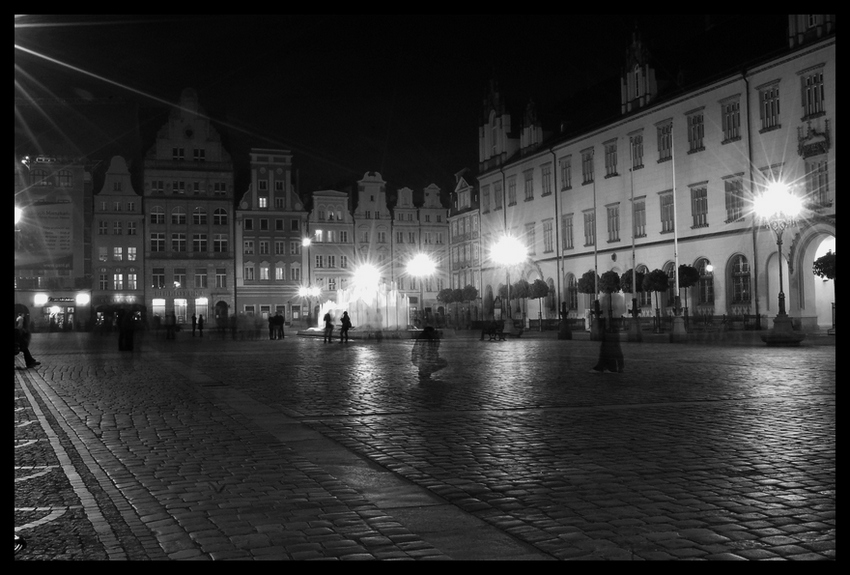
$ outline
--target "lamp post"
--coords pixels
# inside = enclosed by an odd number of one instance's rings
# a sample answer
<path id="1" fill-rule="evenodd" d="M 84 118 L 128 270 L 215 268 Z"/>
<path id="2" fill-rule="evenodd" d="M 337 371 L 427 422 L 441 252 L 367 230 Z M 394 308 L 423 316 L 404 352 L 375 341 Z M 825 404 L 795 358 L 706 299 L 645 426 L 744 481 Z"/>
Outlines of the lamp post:
<path id="1" fill-rule="evenodd" d="M 420 315 L 422 319 L 422 327 L 425 328 L 426 320 L 424 301 L 424 279 L 434 274 L 436 269 L 436 264 L 427 254 L 419 253 L 410 260 L 407 265 L 407 272 L 412 276 L 417 278 L 420 288 Z"/>
<path id="2" fill-rule="evenodd" d="M 791 318 L 787 315 L 785 305 L 785 298 L 782 273 L 782 239 L 784 231 L 787 227 L 796 225 L 796 220 L 802 209 L 802 203 L 799 198 L 792 193 L 787 184 L 780 182 L 771 182 L 765 191 L 754 199 L 754 211 L 759 218 L 763 226 L 772 230 L 776 238 L 779 272 L 778 314 L 774 319 L 774 324 L 770 331 L 762 335 L 762 340 L 767 344 L 773 346 L 796 346 L 805 338 L 805 334 L 794 331 Z"/>
<path id="3" fill-rule="evenodd" d="M 507 318 L 503 329 L 503 333 L 516 334 L 511 312 L 510 281 L 510 267 L 523 262 L 527 256 L 526 246 L 519 240 L 509 235 L 504 235 L 493 247 L 491 253 L 492 259 L 498 264 L 505 266 L 506 273 L 507 295 Z"/>
<path id="4" fill-rule="evenodd" d="M 299 294 L 307 298 L 308 305 L 307 314 L 307 321 L 308 327 L 312 327 L 312 311 L 309 296 L 313 294 L 304 295 L 309 291 L 314 290 L 318 291 L 318 288 L 312 287 L 311 272 L 310 247 L 312 242 L 310 237 L 304 237 L 302 240 L 302 245 L 306 250 L 307 257 L 306 261 L 307 265 L 307 287 L 303 287 L 299 288 Z"/>

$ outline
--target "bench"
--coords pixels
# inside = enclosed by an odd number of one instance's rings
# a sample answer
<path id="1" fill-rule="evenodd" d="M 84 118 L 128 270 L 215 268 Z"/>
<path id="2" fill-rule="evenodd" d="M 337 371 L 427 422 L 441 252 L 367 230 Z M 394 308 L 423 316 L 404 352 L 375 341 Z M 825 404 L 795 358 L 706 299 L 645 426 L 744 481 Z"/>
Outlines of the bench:
<path id="1" fill-rule="evenodd" d="M 484 333 L 489 336 L 489 341 L 505 341 L 506 337 L 502 327 L 494 327 L 487 329 Z"/>
<path id="2" fill-rule="evenodd" d="M 503 323 L 496 323 L 485 327 L 482 331 L 482 335 L 481 339 L 483 342 L 485 334 L 489 337 L 489 341 L 505 341 L 508 335 L 512 335 L 515 337 L 519 337 L 523 334 L 523 329 L 518 329 L 514 334 L 504 333 Z"/>

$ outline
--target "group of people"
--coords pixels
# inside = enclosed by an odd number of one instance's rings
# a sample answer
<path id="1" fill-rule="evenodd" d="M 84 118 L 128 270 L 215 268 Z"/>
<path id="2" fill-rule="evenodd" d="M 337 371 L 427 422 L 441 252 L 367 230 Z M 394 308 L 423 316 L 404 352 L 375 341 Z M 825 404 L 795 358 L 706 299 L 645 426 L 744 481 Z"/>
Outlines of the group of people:
<path id="1" fill-rule="evenodd" d="M 284 329 L 285 319 L 279 310 L 274 316 L 270 315 L 268 319 L 269 339 L 271 340 L 284 339 Z"/>
<path id="2" fill-rule="evenodd" d="M 440 341 L 439 335 L 431 325 L 425 327 L 414 343 L 411 354 L 411 360 L 422 380 L 430 379 L 432 374 L 446 367 L 447 361 L 439 355 Z M 599 358 L 596 365 L 590 370 L 594 373 L 623 373 L 624 359 L 620 346 L 618 334 L 609 333 L 602 324 L 602 339 Z M 15 325 L 15 355 L 23 353 L 27 369 L 41 364 L 31 354 L 29 347 L 31 337 L 28 327 L 28 315 L 18 312 Z M 119 316 L 119 350 L 133 350 L 133 314 L 128 312 Z M 278 312 L 269 318 L 269 339 L 284 339 L 284 317 Z M 345 310 L 340 321 L 340 343 L 347 343 L 349 339 L 349 330 L 353 327 L 349 314 Z M 333 342 L 334 318 L 328 311 L 324 316 L 324 343 Z M 176 318 L 173 313 L 165 315 L 166 339 L 174 339 L 174 332 L 176 328 Z M 203 338 L 204 319 L 202 315 L 196 317 L 193 313 L 192 320 L 192 335 L 197 329 Z"/>
<path id="3" fill-rule="evenodd" d="M 203 333 L 205 322 L 203 314 L 196 316 L 194 313 L 191 317 L 192 327 L 192 336 L 195 337 L 196 328 L 199 333 L 199 337 L 203 337 Z"/>
<path id="4" fill-rule="evenodd" d="M 439 335 L 433 326 L 427 325 L 416 339 L 411 352 L 411 362 L 416 367 L 421 380 L 429 380 L 432 374 L 446 367 L 448 362 L 439 355 L 440 341 Z M 335 328 L 334 318 L 329 311 L 323 316 L 324 332 L 323 343 L 333 343 L 333 332 Z M 347 343 L 349 339 L 349 331 L 353 326 L 348 312 L 344 311 L 340 320 L 340 343 Z"/>
<path id="5" fill-rule="evenodd" d="M 353 326 L 349 315 L 347 311 L 344 311 L 340 321 L 340 343 L 347 343 L 349 340 L 349 331 Z M 324 324 L 324 332 L 323 343 L 330 343 L 333 341 L 334 319 L 330 312 L 326 312 L 323 318 Z"/>

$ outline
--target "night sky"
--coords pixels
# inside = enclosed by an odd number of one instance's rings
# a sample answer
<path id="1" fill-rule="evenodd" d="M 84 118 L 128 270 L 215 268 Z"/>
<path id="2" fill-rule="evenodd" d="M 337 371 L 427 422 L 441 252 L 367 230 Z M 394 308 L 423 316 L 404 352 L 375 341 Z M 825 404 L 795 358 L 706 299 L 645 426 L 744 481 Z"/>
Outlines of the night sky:
<path id="1" fill-rule="evenodd" d="M 16 97 L 120 98 L 138 101 L 153 119 L 154 132 L 162 124 L 167 106 L 176 103 L 184 87 L 198 90 L 201 105 L 216 122 L 238 167 L 246 166 L 250 147 L 282 147 L 292 150 L 302 192 L 323 188 L 341 188 L 341 183 L 357 181 L 367 171 L 380 171 L 391 190 L 406 186 L 418 190 L 434 182 L 446 191 L 454 185 L 453 174 L 464 168 L 477 169 L 477 129 L 491 78 L 495 78 L 512 109 L 514 128 L 519 128 L 523 107 L 531 97 L 544 118 L 555 123 L 571 112 L 561 105 L 566 98 L 618 77 L 635 25 L 661 62 L 660 78 L 701 66 L 693 39 L 707 28 L 716 30 L 732 19 L 728 16 L 586 15 L 388 16 L 226 15 L 174 16 L 140 15 L 62 16 L 36 15 L 16 17 Z M 772 17 L 769 26 L 762 15 L 737 18 L 744 31 L 782 46 L 784 16 Z M 740 31 L 733 42 L 716 42 L 708 62 L 720 60 L 724 50 L 735 55 L 753 41 L 741 41 Z M 27 49 L 49 57 L 52 61 L 28 54 Z M 616 109 L 619 93 L 611 100 Z"/>

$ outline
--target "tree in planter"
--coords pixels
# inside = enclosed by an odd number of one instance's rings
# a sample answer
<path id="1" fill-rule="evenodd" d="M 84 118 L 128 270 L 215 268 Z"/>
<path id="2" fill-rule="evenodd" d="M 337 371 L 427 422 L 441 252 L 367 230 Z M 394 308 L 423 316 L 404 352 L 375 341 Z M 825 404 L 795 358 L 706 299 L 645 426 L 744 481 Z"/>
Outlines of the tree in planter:
<path id="1" fill-rule="evenodd" d="M 612 316 L 613 312 L 612 305 L 612 294 L 620 291 L 620 275 L 613 270 L 609 270 L 601 275 L 599 285 L 600 290 L 604 293 L 608 295 L 608 322 L 609 330 L 613 325 Z"/>
<path id="2" fill-rule="evenodd" d="M 446 288 L 439 291 L 436 297 L 437 300 L 447 305 L 447 306 L 454 301 L 453 296 L 453 290 L 449 288 Z"/>
<path id="3" fill-rule="evenodd" d="M 539 331 L 542 331 L 542 298 L 546 297 L 549 293 L 549 285 L 543 280 L 538 278 L 530 285 L 529 292 L 529 297 L 536 299 L 538 299 L 539 319 Z"/>
<path id="4" fill-rule="evenodd" d="M 656 333 L 660 331 L 660 314 L 659 293 L 667 291 L 669 284 L 669 279 L 667 273 L 659 269 L 655 269 L 644 276 L 643 285 L 644 291 L 656 292 Z"/>
<path id="5" fill-rule="evenodd" d="M 817 259 L 813 263 L 813 273 L 819 277 L 826 278 L 833 281 L 833 288 L 835 294 L 835 252 L 829 250 L 826 254 Z M 833 328 L 834 326 L 834 312 L 833 314 Z"/>
<path id="6" fill-rule="evenodd" d="M 455 327 L 459 324 L 458 314 L 459 316 L 459 307 L 463 300 L 463 292 L 461 288 L 456 288 L 452 290 L 452 301 L 455 305 Z"/>
<path id="7" fill-rule="evenodd" d="M 577 289 L 579 293 L 592 295 L 594 300 L 596 300 L 598 295 L 597 288 L 600 277 L 592 270 L 587 270 L 579 279 L 577 283 Z M 596 310 L 596 306 L 592 306 L 592 311 L 595 315 Z"/>
<path id="8" fill-rule="evenodd" d="M 523 313 L 521 315 L 524 320 L 525 314 L 523 310 L 525 309 L 521 301 L 520 300 L 526 299 L 529 297 L 530 285 L 525 279 L 519 279 L 512 287 L 511 294 L 513 298 L 518 300 L 518 302 L 518 306 Z"/>
<path id="9" fill-rule="evenodd" d="M 475 301 L 479 297 L 479 293 L 477 288 L 471 285 L 467 284 L 462 290 L 461 301 L 467 302 L 469 306 L 471 306 L 471 302 Z"/>
<path id="10" fill-rule="evenodd" d="M 643 272 L 635 272 L 631 269 L 629 269 L 620 276 L 620 288 L 625 293 L 630 293 L 633 295 L 632 312 L 633 317 L 635 316 L 635 312 L 637 309 L 637 293 L 641 293 L 645 291 L 643 287 L 643 283 L 645 275 Z M 632 285 L 634 279 L 636 279 L 636 285 Z"/>
<path id="11" fill-rule="evenodd" d="M 509 299 L 509 286 L 505 285 L 500 285 L 498 292 L 498 297 L 500 301 L 501 305 L 501 311 L 502 313 L 501 318 L 503 322 L 507 319 L 507 311 L 510 304 Z"/>
<path id="12" fill-rule="evenodd" d="M 599 276 L 592 270 L 588 270 L 579 279 L 577 283 L 577 288 L 579 293 L 597 295 L 596 288 L 599 281 Z"/>
<path id="13" fill-rule="evenodd" d="M 698 283 L 700 279 L 700 274 L 696 267 L 685 264 L 681 264 L 678 269 L 678 273 L 679 289 L 683 288 L 687 290 Z M 689 291 L 686 291 L 685 302 L 685 310 L 687 310 L 687 303 L 689 300 Z"/>
<path id="14" fill-rule="evenodd" d="M 817 259 L 813 263 L 813 273 L 820 277 L 835 280 L 835 252 L 829 250 L 826 254 Z"/>

